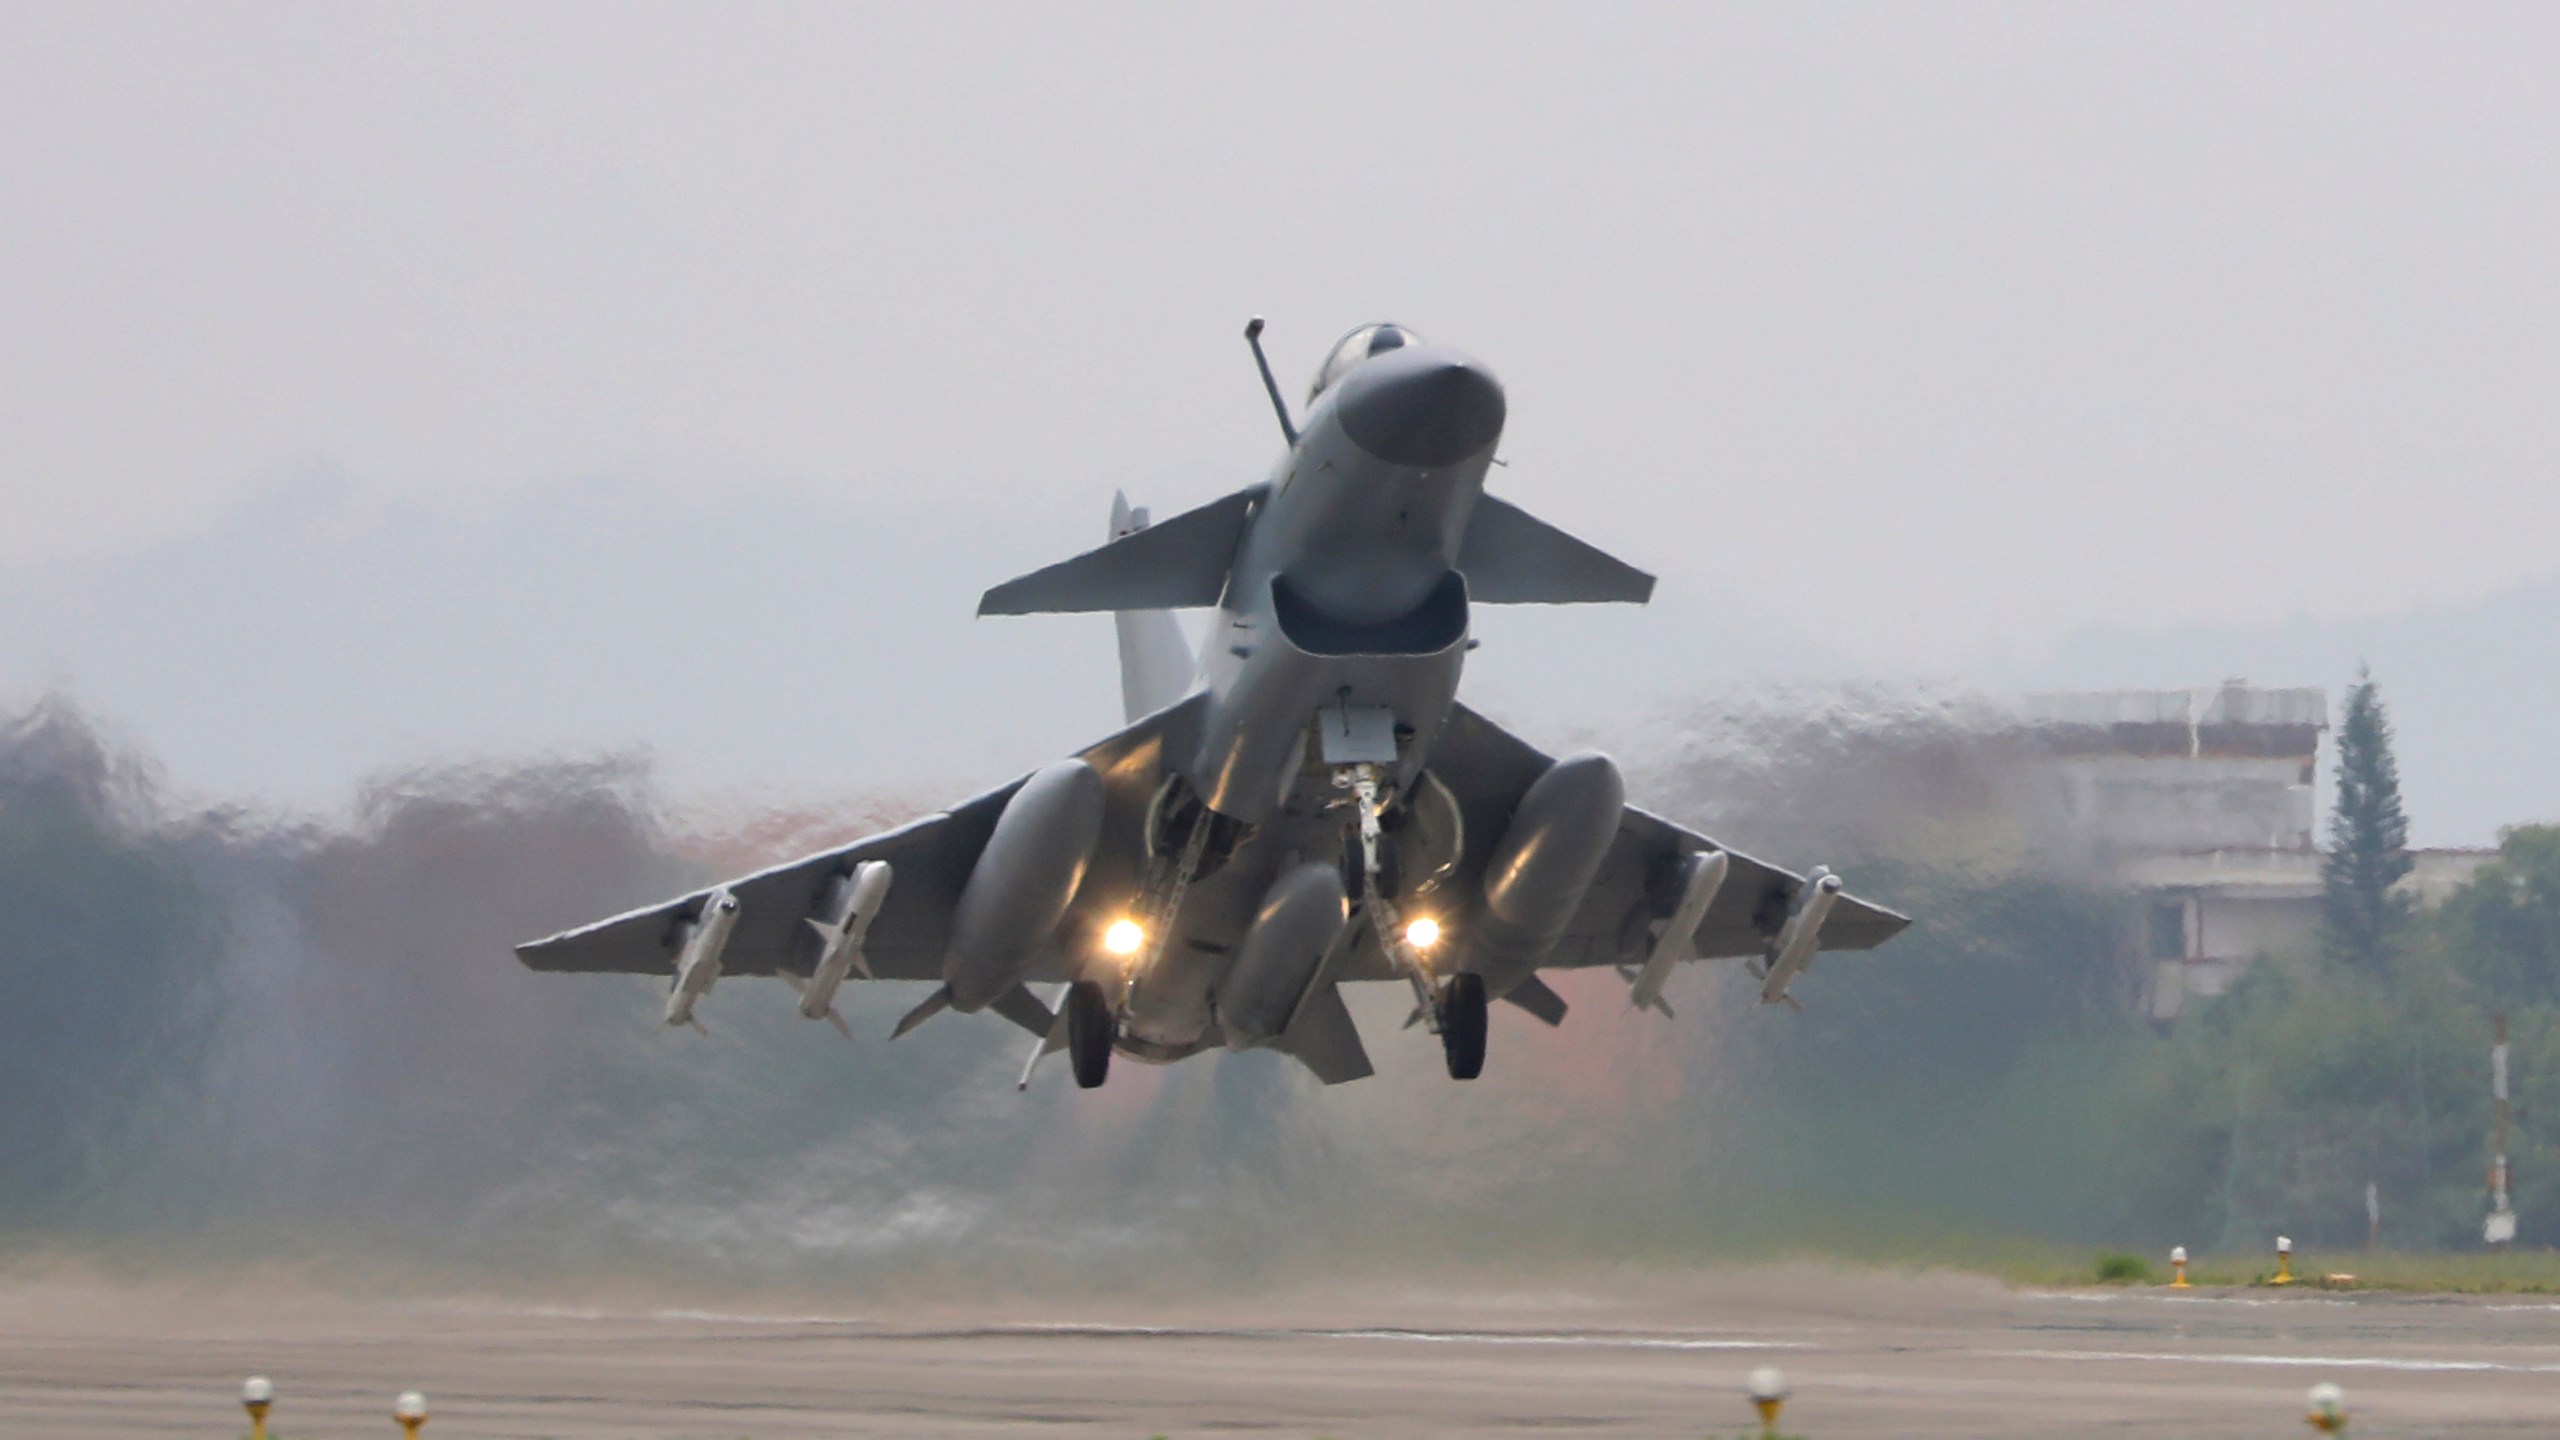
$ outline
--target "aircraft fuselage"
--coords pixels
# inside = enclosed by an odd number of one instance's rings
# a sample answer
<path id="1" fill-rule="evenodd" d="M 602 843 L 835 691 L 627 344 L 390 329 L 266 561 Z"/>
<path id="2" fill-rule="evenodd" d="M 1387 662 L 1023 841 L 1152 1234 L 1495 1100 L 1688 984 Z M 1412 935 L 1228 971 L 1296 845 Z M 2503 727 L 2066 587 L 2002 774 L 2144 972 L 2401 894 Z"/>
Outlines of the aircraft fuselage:
<path id="1" fill-rule="evenodd" d="M 1480 365 L 1451 351 L 1415 344 L 1369 360 L 1320 396 L 1292 445 L 1274 465 L 1203 647 L 1201 676 L 1208 702 L 1197 750 L 1181 771 L 1208 807 L 1250 832 L 1233 861 L 1186 897 L 1180 934 L 1136 974 L 1124 996 L 1122 1050 L 1143 1059 L 1172 1059 L 1215 1041 L 1214 1017 L 1259 903 L 1292 866 L 1343 861 L 1358 815 L 1338 783 L 1348 755 L 1365 755 L 1386 794 L 1402 795 L 1415 785 L 1455 699 L 1469 641 L 1466 583 L 1455 564 L 1501 432 L 1505 407 L 1500 386 Z"/>
<path id="2" fill-rule="evenodd" d="M 1397 784 L 1408 783 L 1423 764 L 1456 692 L 1469 639 L 1465 582 L 1454 565 L 1501 433 L 1505 406 L 1500 386 L 1482 367 L 1454 352 L 1417 344 L 1370 359 L 1321 396 L 1293 445 L 1275 464 L 1203 650 L 1202 675 L 1211 698 L 1201 744 L 1187 774 L 1212 809 L 1257 826 L 1282 805 L 1312 743 L 1311 721 L 1325 708 L 1392 716 L 1397 756 L 1390 768 Z"/>

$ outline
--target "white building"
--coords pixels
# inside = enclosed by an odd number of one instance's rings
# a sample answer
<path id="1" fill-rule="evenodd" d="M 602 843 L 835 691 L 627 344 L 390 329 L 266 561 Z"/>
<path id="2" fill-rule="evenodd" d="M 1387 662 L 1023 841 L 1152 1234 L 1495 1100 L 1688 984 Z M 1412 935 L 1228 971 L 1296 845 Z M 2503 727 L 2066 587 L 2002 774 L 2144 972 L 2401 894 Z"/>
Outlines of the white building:
<path id="1" fill-rule="evenodd" d="M 2321 924 L 2321 853 L 2316 842 L 2320 737 L 2328 728 L 2325 692 L 2317 688 L 2259 689 L 2237 679 L 2208 690 L 2090 692 L 2026 697 L 2017 703 L 2023 725 L 2049 759 L 2055 834 L 2043 838 L 2138 897 L 2129 948 L 2150 968 L 2148 1010 L 2162 1023 L 2175 1019 L 2189 998 L 2219 995 L 2249 963 L 2264 955 L 2307 952 Z M 2494 850 L 2414 851 L 2415 869 L 2402 888 L 2430 906 L 2463 885 Z"/>

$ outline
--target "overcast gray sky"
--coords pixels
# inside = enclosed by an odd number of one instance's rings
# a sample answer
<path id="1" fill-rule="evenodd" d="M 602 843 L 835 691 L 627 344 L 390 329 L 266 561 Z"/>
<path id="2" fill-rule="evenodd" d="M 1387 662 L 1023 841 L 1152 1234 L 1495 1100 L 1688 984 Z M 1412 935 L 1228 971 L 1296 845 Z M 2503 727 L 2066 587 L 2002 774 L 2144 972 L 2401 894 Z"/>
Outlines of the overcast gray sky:
<path id="1" fill-rule="evenodd" d="M 1169 512 L 1259 477 L 1277 440 L 1236 331 L 1258 310 L 1293 389 L 1341 329 L 1388 317 L 1479 354 L 1512 390 L 1503 493 L 1664 576 L 1652 611 L 1486 616 L 1477 690 L 1563 724 L 1704 685 L 1771 676 L 2107 683 L 2206 683 L 2258 653 L 2334 689 L 2358 653 L 2405 634 L 2471 708 L 2516 697 L 2512 647 L 2453 664 L 2421 622 L 2490 614 L 2550 654 L 2549 583 L 2560 568 L 2560 11 L 2548 7 L 1936 6 L 101 6 L 0 3 L 0 692 L 66 685 L 204 790 L 326 803 L 374 765 L 475 750 L 650 745 L 684 784 L 841 790 L 976 783 L 1090 738 L 1116 722 L 1106 623 L 967 620 L 980 587 L 1093 542 L 1114 486 Z M 2469 840 L 2560 796 L 2560 780 L 2518 796 L 2485 766 L 2550 769 L 2412 721 L 2412 797 L 2425 835 Z"/>

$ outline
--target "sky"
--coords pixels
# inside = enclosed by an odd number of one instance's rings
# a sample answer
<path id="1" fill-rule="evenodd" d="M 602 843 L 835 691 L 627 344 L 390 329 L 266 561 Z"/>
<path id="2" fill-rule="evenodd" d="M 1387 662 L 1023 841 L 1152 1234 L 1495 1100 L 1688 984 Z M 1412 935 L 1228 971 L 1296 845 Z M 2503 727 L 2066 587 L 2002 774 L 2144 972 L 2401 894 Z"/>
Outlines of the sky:
<path id="1" fill-rule="evenodd" d="M 1468 695 L 1547 730 L 1597 729 L 1703 689 L 1794 680 L 2000 687 L 2343 683 L 2368 659 L 2397 707 L 2418 837 L 2479 844 L 2507 820 L 2560 817 L 2536 722 L 2560 704 L 2560 247 L 2560 12 L 2534 7 L 2205 6 L 98 6 L 0 3 L 0 696 L 67 689 L 201 794 L 329 806 L 383 767 L 485 752 L 646 751 L 687 794 L 752 800 L 893 790 L 943 799 L 1090 740 L 1118 723 L 1108 623 L 1088 617 L 973 622 L 981 588 L 1098 541 L 1115 488 L 1166 515 L 1260 478 L 1278 441 L 1238 331 L 1254 312 L 1293 392 L 1341 330 L 1391 318 L 1485 359 L 1512 399 L 1497 492 L 1662 576 L 1653 607 L 1483 615 Z"/>

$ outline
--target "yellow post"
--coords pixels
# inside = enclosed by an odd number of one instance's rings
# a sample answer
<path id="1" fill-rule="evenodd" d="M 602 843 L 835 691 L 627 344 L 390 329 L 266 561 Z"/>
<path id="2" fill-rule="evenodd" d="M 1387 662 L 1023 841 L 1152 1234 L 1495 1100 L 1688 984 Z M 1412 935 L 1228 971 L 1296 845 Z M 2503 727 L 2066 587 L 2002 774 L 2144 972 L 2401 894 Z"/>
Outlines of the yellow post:
<path id="1" fill-rule="evenodd" d="M 245 1382 L 242 1389 L 242 1403 L 251 1421 L 251 1440 L 267 1440 L 266 1418 L 274 1398 L 274 1385 L 264 1376 L 251 1376 Z"/>
<path id="2" fill-rule="evenodd" d="M 1783 1375 L 1776 1367 L 1762 1366 L 1754 1369 L 1748 1378 L 1746 1394 L 1760 1417 L 1764 1436 L 1775 1436 L 1780 1411 L 1790 1392 Z"/>
<path id="3" fill-rule="evenodd" d="M 2323 1434 L 2343 1434 L 2347 1428 L 2348 1416 L 2341 1387 L 2325 1382 L 2311 1387 L 2307 1397 L 2308 1407 L 2306 1422 Z"/>
<path id="4" fill-rule="evenodd" d="M 427 1419 L 426 1401 L 422 1393 L 409 1390 L 396 1398 L 394 1408 L 394 1418 L 402 1427 L 409 1440 L 416 1440 L 418 1432 Z"/>
<path id="5" fill-rule="evenodd" d="M 2278 1270 L 2270 1283 L 2279 1286 L 2293 1284 L 2294 1280 L 2291 1270 L 2292 1243 L 2289 1238 L 2280 1235 L 2277 1239 Z"/>
<path id="6" fill-rule="evenodd" d="M 2174 1275 L 2170 1288 L 2191 1288 L 2187 1275 L 2188 1255 L 2183 1245 L 2172 1248 L 2171 1259 Z"/>

